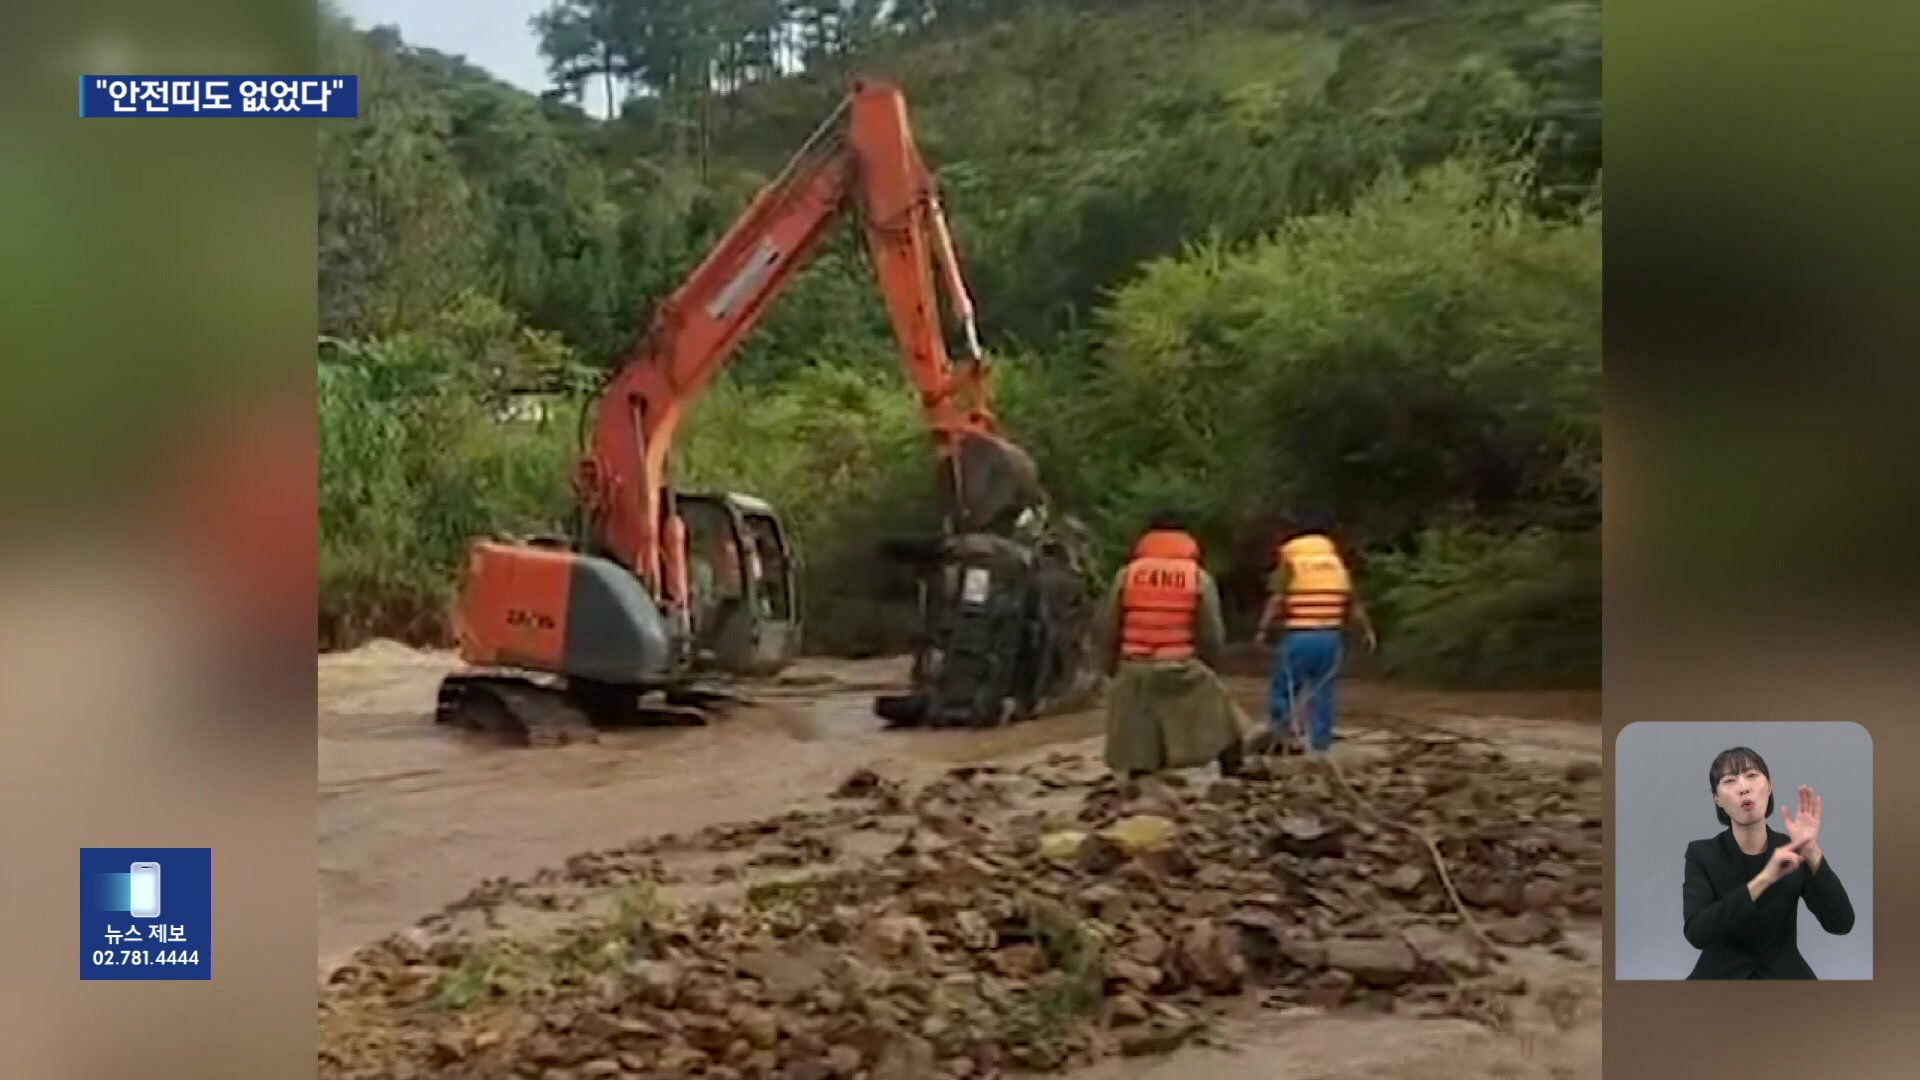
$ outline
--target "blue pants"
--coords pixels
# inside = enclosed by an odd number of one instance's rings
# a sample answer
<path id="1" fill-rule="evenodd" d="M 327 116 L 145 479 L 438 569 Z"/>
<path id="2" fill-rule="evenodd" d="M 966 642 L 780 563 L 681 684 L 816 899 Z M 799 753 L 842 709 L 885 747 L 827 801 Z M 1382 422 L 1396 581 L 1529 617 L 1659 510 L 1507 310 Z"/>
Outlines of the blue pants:
<path id="1" fill-rule="evenodd" d="M 1273 734 L 1283 736 L 1289 734 L 1294 706 L 1300 697 L 1307 697 L 1306 735 L 1312 749 L 1326 750 L 1332 742 L 1335 719 L 1335 687 L 1343 650 L 1343 632 L 1338 629 L 1286 631 L 1275 648 L 1269 696 L 1269 717 Z"/>

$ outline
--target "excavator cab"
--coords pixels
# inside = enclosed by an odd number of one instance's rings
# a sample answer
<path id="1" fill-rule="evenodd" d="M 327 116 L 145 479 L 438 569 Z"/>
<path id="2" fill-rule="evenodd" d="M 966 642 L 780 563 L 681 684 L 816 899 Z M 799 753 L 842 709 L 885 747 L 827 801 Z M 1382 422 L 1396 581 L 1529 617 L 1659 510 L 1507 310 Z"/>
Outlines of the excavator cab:
<path id="1" fill-rule="evenodd" d="M 675 493 L 674 505 L 685 526 L 692 631 L 689 657 L 693 670 L 758 675 L 778 673 L 798 654 L 802 630 L 796 558 L 787 533 L 772 506 L 758 497 L 737 493 Z"/>
<path id="2" fill-rule="evenodd" d="M 795 657 L 802 637 L 796 560 L 784 527 L 770 504 L 751 496 L 732 493 L 675 493 L 672 502 L 684 537 L 692 634 L 679 634 L 676 622 L 632 572 L 603 553 L 577 549 L 568 538 L 490 539 L 473 543 L 452 618 L 465 670 L 443 679 L 434 718 L 440 723 L 498 732 L 531 746 L 594 740 L 597 726 L 630 723 L 641 717 L 704 724 L 706 711 L 733 699 L 731 694 L 697 686 L 687 675 L 712 674 L 776 674 Z M 664 700 L 649 705 L 641 697 L 662 691 Z"/>

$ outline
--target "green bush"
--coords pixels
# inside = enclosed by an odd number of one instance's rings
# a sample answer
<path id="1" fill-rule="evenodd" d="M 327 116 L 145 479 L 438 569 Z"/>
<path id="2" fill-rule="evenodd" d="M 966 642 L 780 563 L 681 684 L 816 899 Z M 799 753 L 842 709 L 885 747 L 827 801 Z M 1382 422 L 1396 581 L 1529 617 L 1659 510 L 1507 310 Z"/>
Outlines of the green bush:
<path id="1" fill-rule="evenodd" d="M 467 544 L 477 536 L 560 527 L 570 512 L 575 413 L 563 403 L 557 415 L 538 422 L 501 419 L 505 401 L 478 369 L 451 361 L 466 352 L 445 340 L 407 336 L 382 342 L 345 344 L 319 371 L 319 579 L 321 634 L 325 646 L 348 645 L 375 634 L 430 641 L 439 639 Z M 545 347 L 502 356 L 506 359 L 551 362 L 556 357 Z M 485 352 L 500 344 L 450 335 L 451 340 Z M 527 341 L 511 326 L 498 327 L 505 341 Z"/>
<path id="2" fill-rule="evenodd" d="M 1449 525 L 1423 531 L 1416 547 L 1406 554 L 1379 553 L 1370 561 L 1368 578 L 1373 612 L 1381 627 L 1381 666 L 1386 673 L 1439 685 L 1532 688 L 1597 685 L 1601 668 L 1601 587 L 1599 531 L 1557 532 L 1537 527 L 1504 534 Z"/>

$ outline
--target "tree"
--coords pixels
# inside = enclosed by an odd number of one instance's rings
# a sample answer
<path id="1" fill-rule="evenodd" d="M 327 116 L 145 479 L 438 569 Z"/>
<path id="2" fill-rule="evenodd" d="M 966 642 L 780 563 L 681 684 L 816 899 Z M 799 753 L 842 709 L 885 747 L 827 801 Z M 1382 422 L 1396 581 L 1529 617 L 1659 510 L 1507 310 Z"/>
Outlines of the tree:
<path id="1" fill-rule="evenodd" d="M 617 114 L 621 98 L 616 95 L 616 83 L 632 77 L 635 43 L 632 33 L 633 0 L 558 0 L 550 7 L 530 18 L 530 26 L 539 38 L 541 55 L 548 61 L 550 76 L 576 100 L 583 101 L 587 83 L 597 77 L 603 85 L 608 116 Z"/>

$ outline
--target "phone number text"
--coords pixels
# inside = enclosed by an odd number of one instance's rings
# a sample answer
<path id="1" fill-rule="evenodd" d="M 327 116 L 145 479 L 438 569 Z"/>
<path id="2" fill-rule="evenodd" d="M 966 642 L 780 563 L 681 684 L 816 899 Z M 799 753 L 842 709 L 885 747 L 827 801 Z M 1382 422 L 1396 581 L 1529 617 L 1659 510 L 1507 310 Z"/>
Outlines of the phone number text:
<path id="1" fill-rule="evenodd" d="M 95 950 L 92 954 L 92 963 L 97 966 L 108 966 L 112 965 L 133 966 L 152 964 L 178 964 L 195 965 L 199 963 L 197 950 L 163 950 L 159 951 L 139 950 Z"/>

